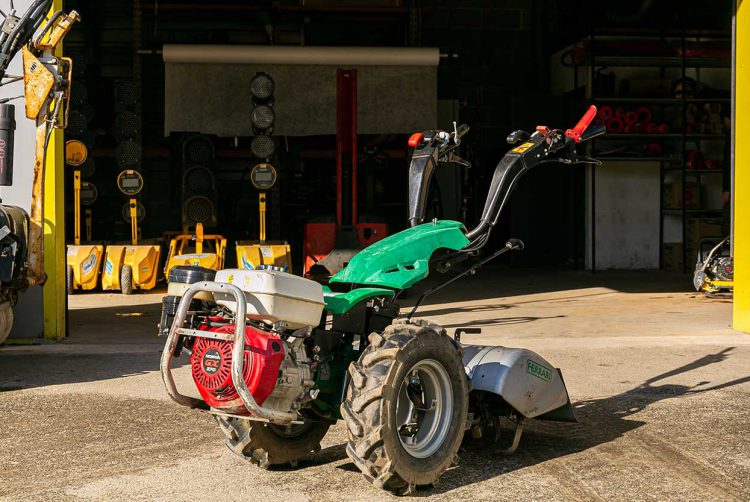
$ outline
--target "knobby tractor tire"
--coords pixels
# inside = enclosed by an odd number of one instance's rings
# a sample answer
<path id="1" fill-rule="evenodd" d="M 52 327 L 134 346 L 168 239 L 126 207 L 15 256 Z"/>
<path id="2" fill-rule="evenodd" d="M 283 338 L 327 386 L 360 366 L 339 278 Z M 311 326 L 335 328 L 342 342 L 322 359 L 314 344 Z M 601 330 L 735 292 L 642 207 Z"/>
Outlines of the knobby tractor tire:
<path id="1" fill-rule="evenodd" d="M 320 443 L 331 425 L 331 422 L 313 421 L 308 421 L 303 424 L 290 426 L 276 425 L 260 422 L 217 416 L 216 419 L 227 438 L 226 443 L 230 450 L 243 459 L 266 469 L 274 465 L 288 464 L 295 468 L 299 459 L 311 453 L 320 451 Z"/>
<path id="2" fill-rule="evenodd" d="M 370 343 L 357 362 L 349 366 L 351 381 L 341 411 L 348 428 L 349 441 L 346 450 L 349 457 L 373 485 L 398 495 L 406 494 L 416 486 L 435 485 L 442 474 L 457 461 L 457 453 L 464 435 L 468 409 L 468 382 L 462 362 L 462 351 L 440 326 L 421 320 L 397 320 L 381 334 L 374 333 L 369 336 Z M 402 384 L 415 367 L 426 364 L 434 366 L 436 361 L 448 374 L 453 403 L 451 407 L 443 406 L 442 412 L 450 424 L 437 449 L 422 458 L 418 458 L 405 449 L 397 422 L 397 405 Z"/>
<path id="3" fill-rule="evenodd" d="M 13 310 L 10 302 L 4 302 L 0 307 L 0 345 L 6 340 L 10 333 L 13 325 L 14 317 Z"/>
<path id="4" fill-rule="evenodd" d="M 66 275 L 66 286 L 68 295 L 72 295 L 74 292 L 74 271 L 72 266 L 67 266 Z"/>
<path id="5" fill-rule="evenodd" d="M 121 271 L 120 279 L 120 283 L 121 291 L 123 295 L 128 295 L 132 294 L 133 290 L 132 273 L 132 268 L 128 265 L 124 265 Z"/>

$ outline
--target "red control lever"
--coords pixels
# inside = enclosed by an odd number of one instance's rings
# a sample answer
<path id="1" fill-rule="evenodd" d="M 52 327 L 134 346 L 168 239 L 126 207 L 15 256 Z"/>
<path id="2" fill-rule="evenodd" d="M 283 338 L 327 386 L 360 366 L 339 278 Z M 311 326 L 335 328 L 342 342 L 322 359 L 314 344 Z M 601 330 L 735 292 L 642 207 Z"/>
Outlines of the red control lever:
<path id="1" fill-rule="evenodd" d="M 578 143 L 581 136 L 596 116 L 597 114 L 597 109 L 595 105 L 591 105 L 587 111 L 575 126 L 573 129 L 566 130 L 565 135 L 573 140 Z"/>

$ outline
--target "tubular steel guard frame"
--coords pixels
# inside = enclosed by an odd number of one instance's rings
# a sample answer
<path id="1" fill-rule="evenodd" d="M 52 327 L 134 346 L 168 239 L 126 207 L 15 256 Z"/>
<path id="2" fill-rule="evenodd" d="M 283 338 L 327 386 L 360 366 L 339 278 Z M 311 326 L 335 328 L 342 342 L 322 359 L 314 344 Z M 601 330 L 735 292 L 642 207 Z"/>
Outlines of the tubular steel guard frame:
<path id="1" fill-rule="evenodd" d="M 245 293 L 236 286 L 230 284 L 202 281 L 191 285 L 181 299 L 162 354 L 160 366 L 161 375 L 168 393 L 173 400 L 179 404 L 192 408 L 210 410 L 208 404 L 202 400 L 180 394 L 176 387 L 171 371 L 170 364 L 180 336 L 188 336 L 203 337 L 202 332 L 197 330 L 187 330 L 182 328 L 193 298 L 199 292 L 228 293 L 234 296 L 237 306 L 235 314 L 235 330 L 233 342 L 232 363 L 232 369 L 231 374 L 233 383 L 244 405 L 253 416 L 247 419 L 260 419 L 275 423 L 291 423 L 297 421 L 298 417 L 296 413 L 286 413 L 259 406 L 250 392 L 243 378 L 244 365 L 246 302 Z"/>

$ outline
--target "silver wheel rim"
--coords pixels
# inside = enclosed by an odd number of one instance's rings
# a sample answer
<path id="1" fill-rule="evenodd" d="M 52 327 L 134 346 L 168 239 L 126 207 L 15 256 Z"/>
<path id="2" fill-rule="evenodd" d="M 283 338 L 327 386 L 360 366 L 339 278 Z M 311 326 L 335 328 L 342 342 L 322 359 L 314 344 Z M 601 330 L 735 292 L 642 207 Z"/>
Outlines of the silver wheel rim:
<path id="1" fill-rule="evenodd" d="M 417 362 L 406 374 L 400 385 L 396 406 L 396 428 L 402 445 L 408 454 L 416 458 L 426 458 L 435 453 L 445 441 L 451 425 L 454 400 L 453 390 L 448 373 L 440 362 L 430 359 Z M 415 376 L 418 380 L 423 404 L 420 411 L 408 394 L 410 382 L 414 382 Z M 413 435 L 408 433 L 410 426 L 417 429 Z"/>

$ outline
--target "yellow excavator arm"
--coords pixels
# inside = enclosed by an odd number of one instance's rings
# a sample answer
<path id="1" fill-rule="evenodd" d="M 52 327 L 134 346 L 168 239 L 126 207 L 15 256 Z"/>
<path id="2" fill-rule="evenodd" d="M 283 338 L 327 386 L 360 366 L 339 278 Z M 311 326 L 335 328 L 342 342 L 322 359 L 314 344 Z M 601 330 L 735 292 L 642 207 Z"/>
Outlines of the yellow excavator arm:
<path id="1" fill-rule="evenodd" d="M 66 14 L 60 11 L 53 14 L 48 21 L 42 23 L 30 42 L 22 47 L 24 75 L 24 92 L 26 116 L 36 121 L 35 157 L 29 235 L 27 285 L 43 285 L 46 280 L 43 255 L 44 227 L 44 188 L 46 151 L 52 129 L 66 127 L 69 102 L 72 67 L 71 59 L 56 56 L 55 51 L 74 23 L 81 18 L 76 11 Z"/>

